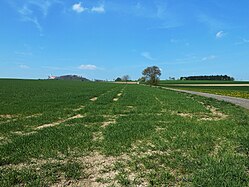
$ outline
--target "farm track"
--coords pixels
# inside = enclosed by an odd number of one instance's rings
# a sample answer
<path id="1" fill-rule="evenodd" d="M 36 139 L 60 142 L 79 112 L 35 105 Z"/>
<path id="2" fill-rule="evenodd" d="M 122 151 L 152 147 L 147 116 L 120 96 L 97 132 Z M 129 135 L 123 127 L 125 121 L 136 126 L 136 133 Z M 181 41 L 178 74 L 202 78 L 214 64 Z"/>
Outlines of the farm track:
<path id="1" fill-rule="evenodd" d="M 171 88 L 161 87 L 164 89 L 166 89 L 174 91 L 186 93 L 202 96 L 210 98 L 213 98 L 219 100 L 224 101 L 240 106 L 244 108 L 249 109 L 249 99 L 238 98 L 234 97 L 226 96 L 219 95 L 206 93 L 193 91 L 184 90 Z"/>

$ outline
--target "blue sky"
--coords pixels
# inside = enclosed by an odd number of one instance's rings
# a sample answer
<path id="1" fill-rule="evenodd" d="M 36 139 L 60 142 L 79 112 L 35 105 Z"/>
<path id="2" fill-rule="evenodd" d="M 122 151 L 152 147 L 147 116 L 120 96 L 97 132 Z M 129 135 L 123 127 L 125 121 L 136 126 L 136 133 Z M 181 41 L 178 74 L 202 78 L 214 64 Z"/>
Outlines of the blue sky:
<path id="1" fill-rule="evenodd" d="M 49 75 L 77 74 L 92 79 L 111 79 L 128 74 L 133 79 L 138 79 L 141 75 L 142 70 L 148 66 L 156 65 L 162 69 L 161 80 L 170 77 L 177 77 L 195 75 L 224 74 L 233 76 L 238 80 L 249 80 L 249 16 L 248 12 L 249 4 L 248 0 L 136 0 L 84 0 L 80 1 L 70 0 L 0 0 L 0 77 L 11 78 L 45 78 Z"/>

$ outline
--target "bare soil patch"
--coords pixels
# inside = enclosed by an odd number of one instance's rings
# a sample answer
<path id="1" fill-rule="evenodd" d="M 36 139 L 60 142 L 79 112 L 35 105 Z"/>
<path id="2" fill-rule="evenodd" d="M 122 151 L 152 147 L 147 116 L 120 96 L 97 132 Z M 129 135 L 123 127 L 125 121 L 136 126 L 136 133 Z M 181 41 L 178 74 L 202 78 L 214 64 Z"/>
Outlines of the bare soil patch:
<path id="1" fill-rule="evenodd" d="M 163 105 L 163 102 L 157 97 L 155 97 L 156 100 L 162 105 Z"/>
<path id="2" fill-rule="evenodd" d="M 7 114 L 2 114 L 1 116 L 0 114 L 0 118 L 10 119 L 18 117 L 20 115 Z"/>
<path id="3" fill-rule="evenodd" d="M 115 169 L 115 165 L 117 162 L 121 162 L 125 163 L 126 162 L 130 159 L 127 155 L 123 155 L 116 157 L 102 155 L 102 154 L 96 151 L 94 151 L 89 155 L 77 158 L 76 159 L 77 162 L 84 166 L 83 172 L 85 173 L 87 177 L 86 178 L 82 178 L 77 181 L 70 181 L 62 180 L 53 186 L 59 187 L 60 186 L 83 186 L 96 187 L 115 186 L 120 186 L 116 179 L 116 175 L 120 172 Z"/>
<path id="4" fill-rule="evenodd" d="M 96 101 L 98 98 L 99 97 L 94 97 L 89 100 L 93 101 Z"/>
<path id="5" fill-rule="evenodd" d="M 115 101 L 115 102 L 119 100 L 119 98 L 114 98 L 113 101 Z"/>
<path id="6" fill-rule="evenodd" d="M 66 119 L 59 120 L 59 121 L 48 124 L 45 124 L 40 126 L 36 128 L 37 130 L 41 129 L 55 126 L 70 120 L 75 119 L 86 117 L 80 114 L 77 115 L 73 116 Z"/>
<path id="7" fill-rule="evenodd" d="M 42 116 L 42 114 L 40 113 L 36 114 L 35 114 L 28 116 L 25 117 L 26 119 L 38 117 Z"/>
<path id="8" fill-rule="evenodd" d="M 104 139 L 103 135 L 101 131 L 93 133 L 93 141 L 100 141 Z"/>
<path id="9" fill-rule="evenodd" d="M 23 136 L 27 136 L 32 134 L 37 133 L 37 131 L 25 132 L 27 133 L 20 131 L 16 131 L 12 133 L 14 133 L 14 134 Z"/>
<path id="10" fill-rule="evenodd" d="M 79 111 L 85 108 L 86 107 L 82 105 L 82 106 L 79 107 L 72 110 L 75 112 Z"/>
<path id="11" fill-rule="evenodd" d="M 110 125 L 111 124 L 116 123 L 116 121 L 114 120 L 110 121 L 103 122 L 102 127 L 104 127 L 104 128 Z"/>

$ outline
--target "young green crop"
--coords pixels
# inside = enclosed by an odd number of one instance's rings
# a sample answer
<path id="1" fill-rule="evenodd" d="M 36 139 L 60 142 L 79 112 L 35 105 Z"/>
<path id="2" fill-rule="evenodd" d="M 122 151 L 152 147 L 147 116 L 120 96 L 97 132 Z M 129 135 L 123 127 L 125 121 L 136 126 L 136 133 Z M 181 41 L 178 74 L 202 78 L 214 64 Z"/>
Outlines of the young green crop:
<path id="1" fill-rule="evenodd" d="M 2 106 L 0 110 L 0 176 L 1 186 L 41 186 L 62 185 L 87 186 L 95 184 L 101 186 L 202 186 L 249 186 L 248 166 L 249 132 L 249 112 L 231 104 L 210 99 L 141 85 L 125 85 L 106 83 L 87 83 L 75 81 L 48 81 L 0 80 L 0 93 Z"/>

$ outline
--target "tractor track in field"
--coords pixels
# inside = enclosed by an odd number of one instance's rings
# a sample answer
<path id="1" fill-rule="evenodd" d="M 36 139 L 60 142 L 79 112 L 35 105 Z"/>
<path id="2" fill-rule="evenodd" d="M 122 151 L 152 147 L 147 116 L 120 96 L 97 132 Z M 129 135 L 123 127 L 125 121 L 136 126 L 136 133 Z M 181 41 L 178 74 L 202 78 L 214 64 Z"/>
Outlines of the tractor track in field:
<path id="1" fill-rule="evenodd" d="M 221 101 L 225 101 L 236 105 L 239 106 L 240 106 L 249 110 L 249 99 L 239 98 L 227 96 L 213 94 L 201 92 L 185 90 L 170 88 L 165 87 L 161 87 L 161 88 L 174 91 L 186 93 L 202 96 L 210 98 L 213 98 Z"/>

